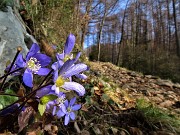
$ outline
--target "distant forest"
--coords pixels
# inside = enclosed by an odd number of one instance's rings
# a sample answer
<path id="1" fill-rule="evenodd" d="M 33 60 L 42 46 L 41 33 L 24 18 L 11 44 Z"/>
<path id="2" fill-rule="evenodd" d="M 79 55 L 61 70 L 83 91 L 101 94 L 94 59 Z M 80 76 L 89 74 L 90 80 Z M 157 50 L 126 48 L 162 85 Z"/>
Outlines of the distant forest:
<path id="1" fill-rule="evenodd" d="M 20 13 L 26 22 L 31 34 L 33 34 L 38 41 L 45 40 L 50 44 L 57 45 L 62 49 L 65 39 L 69 33 L 73 33 L 76 37 L 76 49 L 80 50 L 84 49 L 90 60 L 111 62 L 116 65 L 147 74 L 156 75 L 166 79 L 170 79 L 176 82 L 180 82 L 180 0 L 31 0 L 33 1 L 25 0 L 20 0 L 22 7 Z"/>
<path id="2" fill-rule="evenodd" d="M 116 65 L 147 74 L 156 75 L 166 79 L 170 79 L 176 82 L 180 82 L 180 1 L 176 0 L 124 0 L 120 1 L 116 0 L 102 0 L 96 1 L 90 0 L 86 0 L 83 4 L 86 18 L 88 18 L 86 30 L 85 34 L 86 38 L 85 42 L 87 46 L 86 51 L 88 55 L 90 60 L 94 60 L 101 61 L 111 62 Z"/>

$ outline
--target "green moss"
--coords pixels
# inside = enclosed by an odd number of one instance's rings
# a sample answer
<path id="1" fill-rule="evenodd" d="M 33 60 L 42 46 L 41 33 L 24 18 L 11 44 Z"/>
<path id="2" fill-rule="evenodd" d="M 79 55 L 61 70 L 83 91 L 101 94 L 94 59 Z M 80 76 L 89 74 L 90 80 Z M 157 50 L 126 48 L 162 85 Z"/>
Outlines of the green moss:
<path id="1" fill-rule="evenodd" d="M 168 127 L 169 127 L 169 129 L 177 130 L 177 132 L 180 132 L 180 128 L 179 130 L 180 124 L 180 120 L 177 116 L 170 114 L 167 112 L 157 107 L 151 103 L 146 101 L 147 100 L 142 99 L 138 99 L 136 105 L 137 109 L 141 111 L 145 116 L 149 122 L 153 124 L 160 123 L 165 126 Z"/>

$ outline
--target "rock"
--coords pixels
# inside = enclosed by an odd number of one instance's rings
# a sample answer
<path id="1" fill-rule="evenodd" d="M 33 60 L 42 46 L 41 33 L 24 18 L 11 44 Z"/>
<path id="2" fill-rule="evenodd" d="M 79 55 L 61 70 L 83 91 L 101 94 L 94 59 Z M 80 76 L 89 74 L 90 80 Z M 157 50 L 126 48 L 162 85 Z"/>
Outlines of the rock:
<path id="1" fill-rule="evenodd" d="M 132 71 L 130 74 L 130 76 L 135 77 L 139 76 L 139 74 L 135 72 Z"/>
<path id="2" fill-rule="evenodd" d="M 129 89 L 131 87 L 127 84 L 124 84 L 122 87 L 122 89 Z"/>
<path id="3" fill-rule="evenodd" d="M 152 95 L 149 91 L 144 89 L 145 90 L 141 90 L 142 94 L 146 96 L 152 96 Z"/>
<path id="4" fill-rule="evenodd" d="M 157 80 L 156 84 L 162 86 L 166 86 L 172 88 L 174 84 L 169 80 L 165 80 L 157 79 Z"/>
<path id="5" fill-rule="evenodd" d="M 156 96 L 163 100 L 164 98 L 165 97 L 161 94 L 157 94 Z"/>
<path id="6" fill-rule="evenodd" d="M 1 75 L 4 74 L 4 70 L 6 66 L 5 62 L 6 63 L 9 59 L 10 60 L 12 61 L 16 53 L 17 47 L 20 46 L 23 48 L 23 53 L 27 53 L 28 51 L 28 49 L 24 41 L 24 33 L 26 33 L 24 28 L 23 28 L 22 24 L 17 17 L 18 16 L 15 16 L 11 7 L 7 7 L 7 12 L 0 11 L 0 73 Z"/>
<path id="7" fill-rule="evenodd" d="M 178 83 L 177 83 L 173 85 L 173 87 L 178 88 L 180 89 L 180 84 Z"/>
<path id="8" fill-rule="evenodd" d="M 161 101 L 163 100 L 159 97 L 150 97 L 150 101 L 151 100 L 157 103 L 163 102 Z"/>
<path id="9" fill-rule="evenodd" d="M 80 134 L 81 135 L 90 135 L 90 132 L 86 130 L 82 130 Z"/>
<path id="10" fill-rule="evenodd" d="M 137 87 L 137 83 L 132 83 L 134 82 L 126 84 L 133 88 L 136 88 Z"/>
<path id="11" fill-rule="evenodd" d="M 173 105 L 175 103 L 172 101 L 169 100 L 165 101 L 159 104 L 161 107 L 169 107 Z"/>

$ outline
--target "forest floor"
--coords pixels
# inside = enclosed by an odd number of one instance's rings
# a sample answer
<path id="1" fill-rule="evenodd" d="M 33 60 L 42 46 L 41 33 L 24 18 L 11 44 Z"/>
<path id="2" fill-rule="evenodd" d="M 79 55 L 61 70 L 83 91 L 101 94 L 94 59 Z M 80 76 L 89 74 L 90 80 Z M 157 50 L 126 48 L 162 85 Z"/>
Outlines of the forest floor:
<path id="1" fill-rule="evenodd" d="M 84 99 L 80 99 L 81 102 L 84 102 L 83 106 L 75 123 L 71 123 L 71 126 L 62 130 L 61 134 L 70 134 L 93 135 L 180 135 L 180 84 L 175 84 L 168 80 L 163 80 L 158 77 L 149 75 L 144 75 L 140 73 L 128 70 L 127 69 L 118 67 L 110 63 L 100 62 L 89 62 L 90 69 L 88 78 L 86 81 L 82 81 L 87 91 L 87 93 Z"/>

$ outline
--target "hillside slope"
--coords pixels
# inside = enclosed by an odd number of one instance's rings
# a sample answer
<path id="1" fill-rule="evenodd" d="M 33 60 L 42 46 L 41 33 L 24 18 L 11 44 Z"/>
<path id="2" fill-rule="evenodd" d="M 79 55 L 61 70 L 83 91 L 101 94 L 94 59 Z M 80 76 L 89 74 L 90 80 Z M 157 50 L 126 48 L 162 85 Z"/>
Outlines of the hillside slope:
<path id="1" fill-rule="evenodd" d="M 89 62 L 90 70 L 88 74 L 88 79 L 82 82 L 87 91 L 85 98 L 81 99 L 81 102 L 84 102 L 80 114 L 81 114 L 79 118 L 84 123 L 77 122 L 74 128 L 78 133 L 77 129 L 82 129 L 78 132 L 82 134 L 82 135 L 86 134 L 105 135 L 167 135 L 179 135 L 180 133 L 180 93 L 180 85 L 172 83 L 170 80 L 163 80 L 157 77 L 149 75 L 145 75 L 132 71 L 122 68 L 120 68 L 110 63 L 98 62 Z M 67 127 L 66 131 L 70 129 Z"/>
<path id="2" fill-rule="evenodd" d="M 175 84 L 173 83 L 169 80 L 164 80 L 154 76 L 148 75 L 144 75 L 140 73 L 128 70 L 124 68 L 120 68 L 110 63 L 96 62 L 90 62 L 90 64 L 91 70 L 95 71 L 98 74 L 104 76 L 108 81 L 108 79 L 112 81 L 129 94 L 130 97 L 134 99 L 143 98 L 147 99 L 145 100 L 150 101 L 158 105 L 160 108 L 171 110 L 176 113 L 180 115 L 180 108 L 179 110 L 180 104 L 180 84 Z"/>

